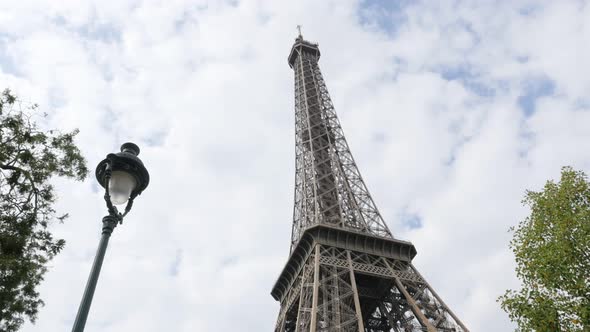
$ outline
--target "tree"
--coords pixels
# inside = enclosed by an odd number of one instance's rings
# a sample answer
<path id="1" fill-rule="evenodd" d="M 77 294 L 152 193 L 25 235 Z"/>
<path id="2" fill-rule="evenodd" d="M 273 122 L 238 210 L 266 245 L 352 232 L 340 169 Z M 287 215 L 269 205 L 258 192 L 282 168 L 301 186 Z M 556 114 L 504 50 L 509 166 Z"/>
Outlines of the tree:
<path id="1" fill-rule="evenodd" d="M 516 257 L 516 273 L 522 284 L 521 291 L 508 290 L 499 300 L 502 307 L 517 324 L 520 331 L 554 332 L 559 331 L 590 331 L 590 184 L 584 172 L 575 170 L 570 167 L 563 167 L 559 183 L 548 181 L 541 192 L 527 191 L 522 203 L 530 207 L 532 213 L 515 228 L 510 229 L 515 233 L 509 245 Z"/>
<path id="2" fill-rule="evenodd" d="M 34 121 L 35 117 L 45 116 L 38 113 L 37 105 L 33 105 L 22 107 L 20 102 L 8 89 L 0 94 L 0 331 L 14 332 L 24 323 L 25 317 L 34 322 L 39 309 L 43 304 L 36 289 L 43 279 L 49 261 L 62 250 L 65 244 L 64 239 L 55 239 L 47 228 L 54 221 L 63 222 L 67 215 L 58 215 L 53 207 L 56 197 L 54 189 L 49 180 L 55 176 L 84 180 L 88 172 L 85 160 L 73 140 L 78 131 L 63 133 L 54 130 L 42 131 Z"/>

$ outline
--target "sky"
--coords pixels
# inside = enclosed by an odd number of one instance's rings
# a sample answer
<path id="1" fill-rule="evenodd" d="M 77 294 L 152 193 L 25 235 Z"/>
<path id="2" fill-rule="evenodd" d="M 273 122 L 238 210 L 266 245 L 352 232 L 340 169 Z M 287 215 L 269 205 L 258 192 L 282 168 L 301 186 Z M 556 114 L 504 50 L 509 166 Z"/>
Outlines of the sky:
<path id="1" fill-rule="evenodd" d="M 10 88 L 26 103 L 36 103 L 49 115 L 40 122 L 43 128 L 80 129 L 77 141 L 92 168 L 127 140 L 140 145 L 140 155 L 151 175 L 151 183 L 111 239 L 85 331 L 272 331 L 280 306 L 269 293 L 288 257 L 293 208 L 294 154 L 293 74 L 286 61 L 299 23 L 306 39 L 319 43 L 322 54 L 320 66 L 352 152 L 374 200 L 396 238 L 412 241 L 419 252 L 413 263 L 471 331 L 509 331 L 515 328 L 495 300 L 508 288 L 518 288 L 508 229 L 528 215 L 521 203 L 525 190 L 539 190 L 547 179 L 558 179 L 561 167 L 567 165 L 590 173 L 590 4 L 586 1 L 394 1 L 356 0 L 322 1 L 190 1 L 178 0 L 60 1 L 0 0 L 0 88 Z M 71 330 L 99 239 L 101 218 L 106 212 L 101 190 L 92 174 L 85 182 L 54 179 L 59 196 L 57 210 L 71 214 L 66 223 L 52 225 L 52 232 L 68 241 L 64 250 L 51 262 L 40 292 L 45 304 L 35 324 L 26 323 L 23 332 Z"/>

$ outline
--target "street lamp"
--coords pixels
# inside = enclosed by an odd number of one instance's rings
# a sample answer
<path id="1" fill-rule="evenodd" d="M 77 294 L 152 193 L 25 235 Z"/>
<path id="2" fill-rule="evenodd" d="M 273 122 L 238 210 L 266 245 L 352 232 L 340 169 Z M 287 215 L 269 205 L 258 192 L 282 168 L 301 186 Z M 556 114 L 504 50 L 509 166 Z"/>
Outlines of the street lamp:
<path id="1" fill-rule="evenodd" d="M 121 146 L 121 152 L 114 154 L 108 154 L 106 158 L 97 165 L 96 172 L 96 177 L 99 183 L 105 190 L 104 198 L 108 209 L 108 215 L 102 218 L 103 226 L 100 242 L 74 324 L 72 332 L 83 332 L 100 272 L 109 239 L 117 223 L 121 224 L 125 215 L 130 211 L 134 200 L 149 185 L 149 174 L 142 162 L 137 156 L 140 151 L 139 147 L 133 143 L 126 143 Z M 127 203 L 123 213 L 119 212 L 115 205 L 121 205 Z"/>

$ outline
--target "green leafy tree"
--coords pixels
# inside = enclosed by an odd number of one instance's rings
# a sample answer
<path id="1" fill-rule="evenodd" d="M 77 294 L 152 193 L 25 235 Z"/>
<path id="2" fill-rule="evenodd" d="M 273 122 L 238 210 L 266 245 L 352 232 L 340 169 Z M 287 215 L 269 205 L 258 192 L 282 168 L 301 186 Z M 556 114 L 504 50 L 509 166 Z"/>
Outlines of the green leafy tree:
<path id="1" fill-rule="evenodd" d="M 37 105 L 22 107 L 20 102 L 8 89 L 0 94 L 0 331 L 16 331 L 24 322 L 26 318 L 34 322 L 39 309 L 43 304 L 36 289 L 47 270 L 47 264 L 65 245 L 64 239 L 55 239 L 47 228 L 54 221 L 63 222 L 67 215 L 57 215 L 53 207 L 56 197 L 54 189 L 49 181 L 55 176 L 84 180 L 88 172 L 85 160 L 73 140 L 78 131 L 63 133 L 54 130 L 44 131 L 39 129 L 34 119 L 43 115 L 38 113 Z"/>
<path id="2" fill-rule="evenodd" d="M 527 191 L 523 203 L 530 207 L 531 214 L 516 227 L 512 229 L 515 233 L 510 245 L 516 257 L 516 273 L 522 284 L 521 291 L 508 290 L 499 300 L 502 307 L 517 324 L 520 331 L 554 332 L 561 331 L 590 331 L 590 184 L 584 172 L 575 170 L 570 167 L 563 167 L 559 183 L 548 181 L 541 192 Z"/>

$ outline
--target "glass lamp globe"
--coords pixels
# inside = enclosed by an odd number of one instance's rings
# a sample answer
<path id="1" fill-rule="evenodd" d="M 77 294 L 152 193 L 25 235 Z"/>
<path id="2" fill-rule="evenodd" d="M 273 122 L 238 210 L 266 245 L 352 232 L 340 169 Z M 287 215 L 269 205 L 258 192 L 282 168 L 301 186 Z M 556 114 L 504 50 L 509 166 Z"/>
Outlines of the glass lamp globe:
<path id="1" fill-rule="evenodd" d="M 109 195 L 111 196 L 111 200 L 112 204 L 117 205 L 121 205 L 127 202 L 132 192 L 135 188 L 137 184 L 136 178 L 127 172 L 123 171 L 113 171 L 111 177 L 109 181 Z"/>

